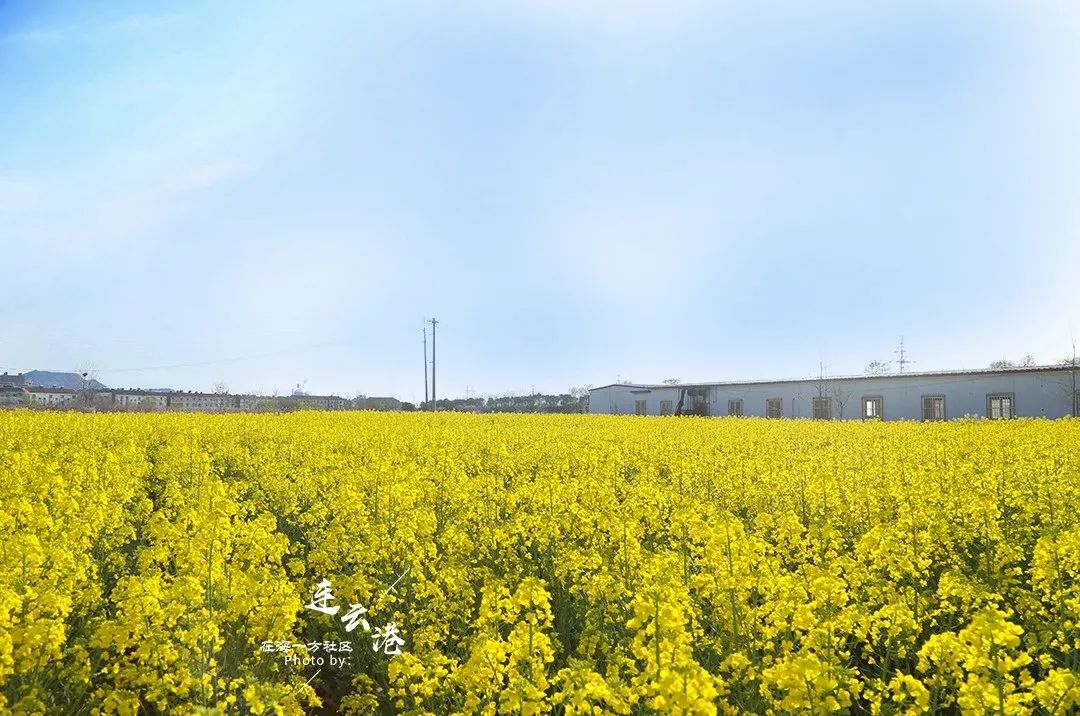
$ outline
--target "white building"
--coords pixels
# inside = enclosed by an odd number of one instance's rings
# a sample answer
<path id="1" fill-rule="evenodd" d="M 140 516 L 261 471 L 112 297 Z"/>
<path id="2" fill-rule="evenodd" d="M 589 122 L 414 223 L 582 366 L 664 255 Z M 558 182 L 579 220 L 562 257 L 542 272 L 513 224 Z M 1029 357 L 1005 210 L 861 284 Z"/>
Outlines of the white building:
<path id="1" fill-rule="evenodd" d="M 168 406 L 168 397 L 167 393 L 130 389 L 118 389 L 113 391 L 114 405 L 120 409 L 129 410 L 162 410 Z"/>
<path id="2" fill-rule="evenodd" d="M 247 394 L 236 395 L 237 406 L 240 411 L 254 411 L 259 409 L 266 405 L 269 399 L 263 396 L 259 396 Z"/>
<path id="3" fill-rule="evenodd" d="M 1020 368 L 911 373 L 811 379 L 680 384 L 612 384 L 590 390 L 589 413 L 653 415 L 695 414 L 713 416 L 799 417 L 825 419 L 878 417 L 884 420 L 926 420 L 958 418 L 966 415 L 996 418 L 1021 417 L 1060 417 L 1080 414 L 1080 369 L 1066 366 L 1039 366 Z"/>
<path id="4" fill-rule="evenodd" d="M 23 376 L 4 373 L 0 377 L 0 408 L 31 406 L 46 408 L 75 408 L 87 410 L 159 411 L 163 410 L 182 411 L 278 411 L 311 408 L 322 410 L 346 410 L 353 406 L 350 400 L 334 395 L 263 396 L 160 390 L 130 389 L 103 389 L 81 390 L 50 386 L 26 386 Z"/>
<path id="5" fill-rule="evenodd" d="M 366 397 L 354 399 L 353 403 L 354 407 L 361 409 L 383 411 L 395 411 L 401 409 L 401 403 L 398 399 L 391 397 Z"/>
<path id="6" fill-rule="evenodd" d="M 77 394 L 75 390 L 67 388 L 32 386 L 26 389 L 28 396 L 28 404 L 44 407 L 58 407 L 74 405 L 76 401 Z"/>
<path id="7" fill-rule="evenodd" d="M 24 387 L 13 385 L 0 385 L 0 407 L 19 407 L 24 405 L 30 400 L 29 396 Z"/>
<path id="8" fill-rule="evenodd" d="M 174 410 L 191 411 L 219 411 L 238 407 L 238 399 L 235 395 L 211 393 L 189 392 L 169 392 L 167 396 L 167 407 Z"/>
<path id="9" fill-rule="evenodd" d="M 348 408 L 348 401 L 342 397 L 330 395 L 323 396 L 302 394 L 289 397 L 300 406 L 324 410 L 342 410 Z"/>

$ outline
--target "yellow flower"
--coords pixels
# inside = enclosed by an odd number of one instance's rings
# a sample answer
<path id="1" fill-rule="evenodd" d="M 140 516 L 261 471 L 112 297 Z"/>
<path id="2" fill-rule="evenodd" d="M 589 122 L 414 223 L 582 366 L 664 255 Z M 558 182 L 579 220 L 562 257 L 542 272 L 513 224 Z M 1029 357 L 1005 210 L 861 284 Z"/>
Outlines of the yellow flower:
<path id="1" fill-rule="evenodd" d="M 1080 647 L 1080 420 L 931 423 L 668 420 L 591 416 L 317 413 L 278 415 L 93 414 L 4 411 L 0 420 L 0 712 L 302 713 L 319 705 L 349 713 L 463 714 L 796 713 L 1070 713 L 1080 710 L 1080 679 L 1069 657 Z M 398 656 L 378 652 L 332 617 L 303 607 L 319 579 L 330 579 L 340 605 L 363 604 L 375 625 L 399 624 L 406 643 Z M 348 668 L 298 668 L 261 645 L 338 641 L 353 639 L 355 659 Z"/>

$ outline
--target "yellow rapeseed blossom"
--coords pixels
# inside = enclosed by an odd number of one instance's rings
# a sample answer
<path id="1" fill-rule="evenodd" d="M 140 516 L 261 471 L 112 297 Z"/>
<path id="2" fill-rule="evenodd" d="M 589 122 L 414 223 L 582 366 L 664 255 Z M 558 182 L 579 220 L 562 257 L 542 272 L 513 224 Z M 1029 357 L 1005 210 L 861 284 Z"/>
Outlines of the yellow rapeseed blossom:
<path id="1" fill-rule="evenodd" d="M 286 415 L 91 414 L 7 411 L 0 421 L 0 713 L 302 714 L 311 712 L 432 714 L 1044 714 L 1059 716 L 1080 712 L 1080 420 L 915 423 L 778 421 L 731 419 L 304 412 Z M 312 591 L 324 580 L 341 612 L 319 611 Z"/>

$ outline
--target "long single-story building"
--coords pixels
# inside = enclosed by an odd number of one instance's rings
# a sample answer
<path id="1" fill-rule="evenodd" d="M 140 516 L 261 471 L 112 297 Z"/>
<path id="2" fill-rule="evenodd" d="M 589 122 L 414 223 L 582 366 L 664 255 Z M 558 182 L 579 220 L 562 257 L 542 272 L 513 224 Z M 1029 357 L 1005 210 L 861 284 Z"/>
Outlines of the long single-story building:
<path id="1" fill-rule="evenodd" d="M 589 412 L 599 414 L 741 416 L 831 419 L 938 420 L 975 416 L 994 418 L 1031 417 L 1055 418 L 1080 414 L 1080 368 L 1058 365 L 997 369 L 924 372 L 788 380 L 719 382 L 678 384 L 639 384 L 617 383 L 590 389 Z"/>

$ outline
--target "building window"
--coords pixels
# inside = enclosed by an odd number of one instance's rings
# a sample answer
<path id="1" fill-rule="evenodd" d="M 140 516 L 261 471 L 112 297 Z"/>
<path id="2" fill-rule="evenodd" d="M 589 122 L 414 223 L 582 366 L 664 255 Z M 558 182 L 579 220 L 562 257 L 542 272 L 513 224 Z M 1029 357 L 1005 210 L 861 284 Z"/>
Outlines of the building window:
<path id="1" fill-rule="evenodd" d="M 635 400 L 635 415 L 647 415 L 646 406 L 646 400 Z"/>
<path id="2" fill-rule="evenodd" d="M 987 416 L 992 419 L 1007 419 L 1015 417 L 1014 394 L 991 394 L 987 395 Z"/>
<path id="3" fill-rule="evenodd" d="M 937 420 L 945 420 L 945 396 L 936 395 L 938 396 L 930 395 L 928 396 L 922 396 L 922 418 L 924 421 Z"/>
<path id="4" fill-rule="evenodd" d="M 673 400 L 662 400 L 660 403 L 660 414 L 664 416 L 668 416 L 672 415 L 673 411 Z"/>
<path id="5" fill-rule="evenodd" d="M 783 399 L 781 398 L 766 399 L 766 418 L 783 418 Z"/>
<path id="6" fill-rule="evenodd" d="M 880 396 L 864 396 L 862 399 L 862 416 L 864 419 L 877 418 L 882 418 L 883 414 L 882 410 L 883 404 L 883 398 Z"/>
<path id="7" fill-rule="evenodd" d="M 832 420 L 832 403 L 830 397 L 812 397 L 812 409 L 813 419 L 820 420 Z"/>
<path id="8" fill-rule="evenodd" d="M 742 399 L 728 399 L 728 416 L 743 416 L 743 403 Z"/>

